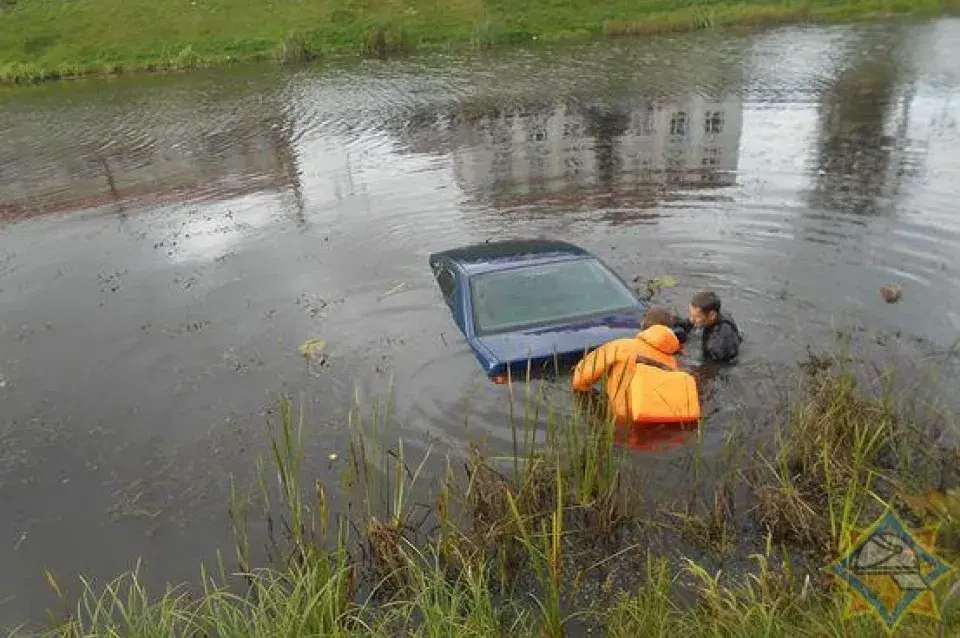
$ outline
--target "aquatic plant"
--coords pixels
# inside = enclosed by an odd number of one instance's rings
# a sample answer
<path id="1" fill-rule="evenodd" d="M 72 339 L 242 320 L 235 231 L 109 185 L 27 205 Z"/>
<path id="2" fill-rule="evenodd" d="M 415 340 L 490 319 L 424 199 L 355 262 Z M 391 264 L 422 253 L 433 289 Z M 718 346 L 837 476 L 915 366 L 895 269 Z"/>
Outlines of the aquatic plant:
<path id="1" fill-rule="evenodd" d="M 308 62 L 314 58 L 315 56 L 306 37 L 301 32 L 290 32 L 281 41 L 279 55 L 280 61 L 284 64 L 298 64 Z"/>

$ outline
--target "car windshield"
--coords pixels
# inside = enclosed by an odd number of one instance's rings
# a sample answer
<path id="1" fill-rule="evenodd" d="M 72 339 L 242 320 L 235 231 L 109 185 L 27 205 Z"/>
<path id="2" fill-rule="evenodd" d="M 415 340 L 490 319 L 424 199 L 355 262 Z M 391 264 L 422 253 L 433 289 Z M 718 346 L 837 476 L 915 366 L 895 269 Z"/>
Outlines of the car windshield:
<path id="1" fill-rule="evenodd" d="M 471 279 L 471 291 L 477 335 L 483 335 L 568 320 L 600 313 L 636 307 L 638 302 L 629 289 L 597 260 L 589 258 L 515 268 L 481 274 Z"/>

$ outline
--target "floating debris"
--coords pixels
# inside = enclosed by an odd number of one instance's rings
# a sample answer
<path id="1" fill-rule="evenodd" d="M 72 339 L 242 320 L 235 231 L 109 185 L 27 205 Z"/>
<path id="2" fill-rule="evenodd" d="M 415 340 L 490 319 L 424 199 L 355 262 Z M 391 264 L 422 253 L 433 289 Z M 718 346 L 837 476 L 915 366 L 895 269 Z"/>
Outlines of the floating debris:
<path id="1" fill-rule="evenodd" d="M 328 459 L 331 461 L 335 461 L 338 459 L 338 455 L 335 453 L 331 453 L 328 455 Z"/>
<path id="2" fill-rule="evenodd" d="M 323 315 L 323 310 L 327 307 L 328 303 L 324 298 L 318 295 L 311 296 L 306 293 L 302 293 L 297 299 L 296 304 L 301 306 L 314 318 L 319 317 Z"/>
<path id="3" fill-rule="evenodd" d="M 883 298 L 887 303 L 895 303 L 901 300 L 903 292 L 902 286 L 895 284 L 888 284 L 880 288 L 880 291 Z"/>
<path id="4" fill-rule="evenodd" d="M 649 300 L 660 293 L 665 288 L 671 288 L 677 286 L 679 282 L 674 276 L 668 274 L 662 276 L 649 279 L 643 284 L 643 288 L 637 287 L 637 291 L 644 300 Z M 636 285 L 640 281 L 640 277 L 637 277 L 633 280 Z"/>
<path id="5" fill-rule="evenodd" d="M 673 276 L 668 274 L 661 277 L 655 278 L 648 281 L 648 285 L 654 286 L 659 289 L 676 287 L 678 284 L 678 280 Z"/>
<path id="6" fill-rule="evenodd" d="M 401 282 L 385 293 L 378 297 L 378 301 L 386 298 L 398 292 L 406 286 L 406 282 Z"/>

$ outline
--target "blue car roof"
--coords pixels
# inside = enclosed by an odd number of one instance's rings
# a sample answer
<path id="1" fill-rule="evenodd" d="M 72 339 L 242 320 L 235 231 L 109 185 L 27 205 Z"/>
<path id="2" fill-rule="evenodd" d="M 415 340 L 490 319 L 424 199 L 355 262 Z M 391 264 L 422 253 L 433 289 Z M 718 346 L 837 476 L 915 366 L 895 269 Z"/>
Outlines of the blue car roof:
<path id="1" fill-rule="evenodd" d="M 474 244 L 430 254 L 429 260 L 431 264 L 440 259 L 447 259 L 458 264 L 469 274 L 477 274 L 482 272 L 505 269 L 540 262 L 560 259 L 583 258 L 594 257 L 586 250 L 573 244 L 558 240 L 517 239 Z"/>

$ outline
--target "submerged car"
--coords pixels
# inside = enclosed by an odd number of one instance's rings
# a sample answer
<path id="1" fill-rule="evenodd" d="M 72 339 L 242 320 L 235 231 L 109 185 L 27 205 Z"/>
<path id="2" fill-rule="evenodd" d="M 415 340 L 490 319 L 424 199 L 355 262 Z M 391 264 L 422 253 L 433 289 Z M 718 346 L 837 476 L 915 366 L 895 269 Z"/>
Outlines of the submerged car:
<path id="1" fill-rule="evenodd" d="M 528 370 L 537 374 L 550 370 L 557 371 L 577 361 L 588 351 L 612 339 L 635 336 L 648 307 L 619 276 L 600 259 L 583 248 L 563 241 L 522 239 L 474 244 L 431 254 L 428 260 L 443 297 L 458 327 L 487 375 L 500 383 L 508 376 L 524 378 Z"/>

